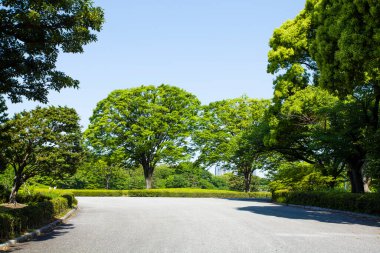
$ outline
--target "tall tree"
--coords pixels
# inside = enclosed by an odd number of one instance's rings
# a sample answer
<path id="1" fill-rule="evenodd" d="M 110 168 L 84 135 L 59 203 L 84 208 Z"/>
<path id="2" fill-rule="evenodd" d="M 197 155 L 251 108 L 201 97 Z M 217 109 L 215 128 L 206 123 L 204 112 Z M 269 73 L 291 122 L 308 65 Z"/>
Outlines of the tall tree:
<path id="1" fill-rule="evenodd" d="M 218 101 L 203 107 L 201 120 L 199 129 L 194 133 L 193 138 L 200 152 L 198 161 L 206 166 L 219 166 L 234 170 L 244 175 L 246 191 L 249 191 L 249 187 L 252 176 L 252 173 L 255 168 L 253 164 L 256 156 L 255 151 L 249 143 L 244 139 L 243 135 L 252 125 L 259 122 L 264 115 L 266 109 L 269 105 L 269 101 L 265 100 L 256 100 L 244 96 L 240 98 Z M 238 148 L 242 146 L 247 148 Z"/>
<path id="2" fill-rule="evenodd" d="M 380 6 L 378 2 L 369 0 L 362 1 L 346 0 L 342 1 L 324 0 L 307 0 L 305 8 L 292 20 L 285 22 L 280 28 L 276 29 L 270 42 L 270 46 L 268 72 L 273 73 L 280 73 L 274 82 L 275 86 L 274 98 L 275 106 L 272 110 L 276 122 L 281 124 L 281 108 L 286 100 L 293 95 L 309 86 L 317 86 L 328 91 L 333 95 L 339 97 L 341 108 L 350 112 L 355 111 L 361 117 L 353 117 L 358 121 L 338 119 L 330 122 L 346 129 L 342 132 L 336 127 L 331 128 L 337 131 L 336 135 L 342 133 L 349 134 L 349 140 L 350 152 L 345 152 L 344 161 L 347 165 L 353 192 L 364 192 L 365 181 L 363 175 L 367 159 L 372 153 L 369 143 L 372 139 L 378 138 L 380 92 L 379 87 L 379 29 L 379 22 L 376 17 L 380 12 Z M 297 129 L 293 128 L 292 134 L 297 135 Z M 309 145 L 308 139 L 304 139 L 304 144 Z M 326 139 L 318 139 L 326 144 Z M 337 150 L 346 149 L 335 146 Z"/>
<path id="3" fill-rule="evenodd" d="M 0 0 L 0 95 L 6 95 L 14 102 L 21 102 L 23 97 L 28 99 L 46 103 L 48 91 L 53 90 L 57 91 L 67 87 L 78 87 L 79 82 L 56 69 L 56 63 L 59 52 L 70 53 L 82 53 L 84 45 L 97 40 L 93 31 L 99 31 L 104 21 L 103 12 L 101 8 L 93 6 L 92 0 L 71 0 L 49 1 L 25 0 L 21 1 L 5 0 Z"/>
<path id="4" fill-rule="evenodd" d="M 105 99 L 98 103 L 90 120 L 90 125 L 85 133 L 86 141 L 92 150 L 105 154 L 109 154 L 117 152 L 124 154 L 124 160 L 128 163 L 134 165 L 142 165 L 146 182 L 146 186 L 148 189 L 152 187 L 152 175 L 157 164 L 164 161 L 171 162 L 177 161 L 188 156 L 188 151 L 187 146 L 190 134 L 196 125 L 200 103 L 198 99 L 193 95 L 179 88 L 163 84 L 157 87 L 151 86 L 143 86 L 136 88 L 121 90 L 115 90 Z"/>
<path id="5" fill-rule="evenodd" d="M 13 185 L 10 197 L 10 202 L 14 203 L 19 189 L 27 180 L 37 175 L 44 176 L 49 176 L 61 178 L 70 175 L 74 174 L 81 160 L 82 154 L 82 149 L 80 141 L 81 137 L 79 122 L 79 118 L 75 110 L 67 107 L 54 107 L 42 108 L 38 107 L 30 112 L 25 111 L 17 114 L 11 119 L 1 126 L 2 136 L 6 145 L 1 148 L 1 154 L 5 159 L 7 165 L 12 167 L 14 171 L 14 176 Z"/>
<path id="6" fill-rule="evenodd" d="M 380 5 L 379 1 L 365 0 L 361 1 L 349 0 L 339 1 L 321 0 L 314 4 L 310 3 L 306 7 L 313 15 L 313 34 L 311 41 L 310 53 L 315 60 L 320 71 L 320 85 L 344 99 L 347 96 L 351 96 L 360 101 L 362 120 L 357 126 L 357 134 L 355 138 L 355 151 L 346 159 L 349 167 L 349 174 L 356 192 L 361 192 L 368 190 L 368 177 L 365 173 L 368 156 L 374 157 L 371 145 L 367 145 L 373 138 L 378 140 L 379 124 L 380 80 L 380 33 L 379 26 Z"/>

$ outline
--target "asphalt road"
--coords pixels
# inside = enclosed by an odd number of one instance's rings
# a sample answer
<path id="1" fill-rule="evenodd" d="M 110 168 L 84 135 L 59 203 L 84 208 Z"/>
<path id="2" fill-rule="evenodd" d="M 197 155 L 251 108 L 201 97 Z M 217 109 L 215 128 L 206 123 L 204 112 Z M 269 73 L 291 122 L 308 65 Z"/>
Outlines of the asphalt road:
<path id="1" fill-rule="evenodd" d="M 229 252 L 233 253 L 246 252 L 257 252 L 261 253 L 270 252 L 317 252 L 350 253 L 355 252 L 376 253 L 380 252 L 380 222 L 374 220 L 354 217 L 344 214 L 306 210 L 299 208 L 281 206 L 265 202 L 221 199 L 156 198 L 113 198 L 79 198 L 80 208 L 79 212 L 51 234 L 12 248 L 12 252 L 31 252 L 74 253 L 130 252 L 137 253 L 174 253 L 191 252 L 198 253 Z"/>

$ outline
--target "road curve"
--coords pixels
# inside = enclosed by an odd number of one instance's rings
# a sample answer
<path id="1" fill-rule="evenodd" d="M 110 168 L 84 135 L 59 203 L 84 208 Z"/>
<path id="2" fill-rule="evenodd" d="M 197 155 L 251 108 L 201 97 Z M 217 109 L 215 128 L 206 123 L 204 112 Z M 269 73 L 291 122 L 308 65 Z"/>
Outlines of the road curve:
<path id="1" fill-rule="evenodd" d="M 306 210 L 298 208 L 282 206 L 266 202 L 247 200 L 168 198 L 88 198 L 80 197 L 79 202 L 80 210 L 76 215 L 52 233 L 48 235 L 12 248 L 11 252 L 30 253 L 40 253 L 44 252 L 55 253 L 111 253 L 115 252 L 152 253 L 186 253 L 257 252 L 261 253 L 272 252 L 296 252 L 352 253 L 359 252 L 378 253 L 380 248 L 380 222 L 370 219 L 363 219 L 343 214 Z"/>

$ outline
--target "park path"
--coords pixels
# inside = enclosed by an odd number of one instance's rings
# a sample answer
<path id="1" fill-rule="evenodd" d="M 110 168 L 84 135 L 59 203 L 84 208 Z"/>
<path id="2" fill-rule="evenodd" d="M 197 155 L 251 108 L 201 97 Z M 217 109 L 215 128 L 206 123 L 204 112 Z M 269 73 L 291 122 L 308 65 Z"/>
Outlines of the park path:
<path id="1" fill-rule="evenodd" d="M 29 253 L 81 253 L 124 252 L 143 253 L 178 253 L 187 252 L 191 253 L 256 252 L 260 253 L 271 252 L 296 252 L 352 253 L 359 252 L 378 253 L 380 248 L 380 223 L 374 220 L 354 217 L 344 214 L 333 213 L 322 211 L 314 211 L 277 205 L 263 201 L 219 199 L 161 198 L 91 197 L 79 197 L 79 212 L 51 234 L 12 248 L 12 252 Z"/>

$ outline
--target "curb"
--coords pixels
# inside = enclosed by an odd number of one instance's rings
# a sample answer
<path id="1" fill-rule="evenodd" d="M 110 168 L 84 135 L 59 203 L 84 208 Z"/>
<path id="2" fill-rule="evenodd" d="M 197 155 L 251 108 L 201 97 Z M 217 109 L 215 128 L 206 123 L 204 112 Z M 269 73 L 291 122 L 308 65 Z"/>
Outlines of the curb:
<path id="1" fill-rule="evenodd" d="M 72 216 L 78 209 L 78 207 L 76 207 L 71 210 L 64 216 L 62 218 L 58 219 L 53 222 L 34 231 L 29 233 L 27 233 L 19 237 L 12 240 L 10 240 L 2 244 L 0 244 L 0 251 L 4 250 L 10 246 L 14 246 L 19 243 L 25 242 L 37 237 L 45 233 L 47 233 L 53 231 L 55 227 L 56 227 Z"/>
<path id="2" fill-rule="evenodd" d="M 307 206 L 291 204 L 280 203 L 276 202 L 272 202 L 272 203 L 280 205 L 292 207 L 305 209 L 315 211 L 326 211 L 335 213 L 339 213 L 346 214 L 360 218 L 365 218 L 374 219 L 380 222 L 380 216 L 372 215 L 363 213 L 359 213 L 348 211 L 333 209 L 319 207 L 313 206 Z"/>

